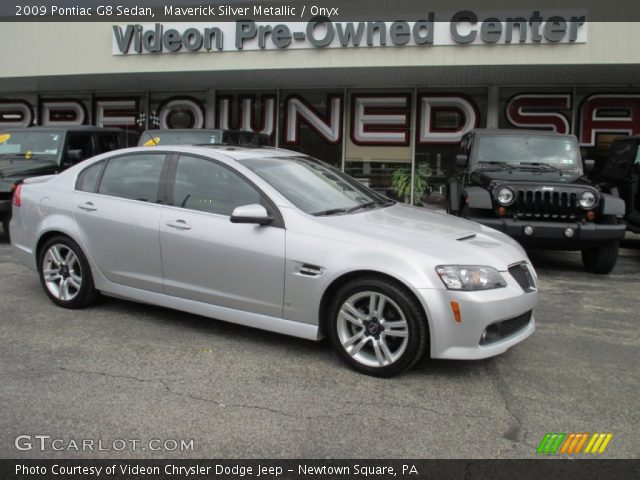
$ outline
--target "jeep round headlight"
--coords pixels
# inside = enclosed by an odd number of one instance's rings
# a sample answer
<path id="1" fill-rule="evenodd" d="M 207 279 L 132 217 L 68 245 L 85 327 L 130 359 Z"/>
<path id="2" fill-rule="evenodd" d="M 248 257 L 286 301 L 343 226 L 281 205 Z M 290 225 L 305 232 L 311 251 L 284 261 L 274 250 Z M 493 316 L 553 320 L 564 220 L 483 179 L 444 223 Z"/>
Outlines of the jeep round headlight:
<path id="1" fill-rule="evenodd" d="M 579 197 L 579 203 L 582 208 L 587 210 L 591 209 L 595 206 L 596 202 L 596 196 L 593 192 L 589 191 L 584 191 Z"/>
<path id="2" fill-rule="evenodd" d="M 502 187 L 497 190 L 496 198 L 498 203 L 504 206 L 507 206 L 512 204 L 515 198 L 513 190 L 507 187 Z"/>

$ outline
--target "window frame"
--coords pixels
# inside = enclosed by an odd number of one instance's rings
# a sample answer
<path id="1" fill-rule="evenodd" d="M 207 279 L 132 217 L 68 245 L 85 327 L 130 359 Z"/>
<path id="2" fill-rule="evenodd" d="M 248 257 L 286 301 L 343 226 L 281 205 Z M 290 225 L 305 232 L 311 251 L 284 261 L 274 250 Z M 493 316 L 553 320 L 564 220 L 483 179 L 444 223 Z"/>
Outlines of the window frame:
<path id="1" fill-rule="evenodd" d="M 229 171 L 234 174 L 254 188 L 261 198 L 268 206 L 267 211 L 273 217 L 273 221 L 265 226 L 269 226 L 279 228 L 285 228 L 284 220 L 280 211 L 268 195 L 254 182 L 244 174 L 236 169 L 214 158 L 189 152 L 173 152 L 169 157 L 166 180 L 164 191 L 163 202 L 167 206 L 185 211 L 193 212 L 201 214 L 221 217 L 229 219 L 232 217 L 227 215 L 182 207 L 174 204 L 175 185 L 178 163 L 181 157 L 191 157 L 212 163 Z"/>
<path id="2" fill-rule="evenodd" d="M 82 193 L 88 193 L 110 198 L 115 198 L 121 200 L 139 202 L 145 204 L 154 204 L 161 205 L 165 204 L 167 185 L 167 173 L 171 152 L 154 151 L 152 152 L 129 152 L 116 155 L 100 160 L 85 167 L 77 174 L 74 186 L 74 191 Z M 139 155 L 154 155 L 163 157 L 163 163 L 159 179 L 158 188 L 154 201 L 145 201 L 100 193 L 100 189 L 107 166 L 113 161 L 126 157 L 136 156 Z M 78 187 L 79 180 L 84 172 L 99 163 L 103 163 L 101 169 L 94 191 L 79 190 Z"/>

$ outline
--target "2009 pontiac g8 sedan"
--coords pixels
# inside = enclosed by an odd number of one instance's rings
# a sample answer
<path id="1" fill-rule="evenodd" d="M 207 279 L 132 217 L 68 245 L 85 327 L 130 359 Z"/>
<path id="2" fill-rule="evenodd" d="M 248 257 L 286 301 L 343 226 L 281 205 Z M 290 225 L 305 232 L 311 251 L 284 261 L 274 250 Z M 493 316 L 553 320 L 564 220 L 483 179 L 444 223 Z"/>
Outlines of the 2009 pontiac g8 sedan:
<path id="1" fill-rule="evenodd" d="M 313 340 L 328 336 L 344 361 L 359 372 L 387 377 L 413 366 L 427 352 L 433 358 L 478 359 L 500 354 L 535 331 L 533 310 L 538 300 L 536 275 L 523 249 L 508 237 L 487 227 L 451 216 L 393 202 L 323 162 L 295 152 L 266 148 L 176 146 L 126 149 L 97 156 L 57 175 L 26 180 L 14 193 L 11 239 L 16 255 L 38 272 L 45 292 L 56 305 L 68 308 L 86 307 L 99 293 L 172 308 L 213 318 Z"/>

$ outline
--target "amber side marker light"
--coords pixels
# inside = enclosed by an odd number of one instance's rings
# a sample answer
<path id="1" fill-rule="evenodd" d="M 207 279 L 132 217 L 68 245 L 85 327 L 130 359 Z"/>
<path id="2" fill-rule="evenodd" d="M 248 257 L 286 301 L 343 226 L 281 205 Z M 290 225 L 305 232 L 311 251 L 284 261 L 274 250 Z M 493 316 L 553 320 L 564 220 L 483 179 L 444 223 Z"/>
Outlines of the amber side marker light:
<path id="1" fill-rule="evenodd" d="M 454 317 L 455 322 L 457 323 L 461 323 L 461 317 L 460 308 L 458 303 L 454 301 L 450 302 Z"/>
<path id="2" fill-rule="evenodd" d="M 506 215 L 506 209 L 503 207 L 499 207 L 498 210 L 498 215 L 502 217 Z"/>
<path id="3" fill-rule="evenodd" d="M 593 210 L 586 212 L 586 219 L 590 221 L 593 221 L 595 218 L 595 212 Z"/>

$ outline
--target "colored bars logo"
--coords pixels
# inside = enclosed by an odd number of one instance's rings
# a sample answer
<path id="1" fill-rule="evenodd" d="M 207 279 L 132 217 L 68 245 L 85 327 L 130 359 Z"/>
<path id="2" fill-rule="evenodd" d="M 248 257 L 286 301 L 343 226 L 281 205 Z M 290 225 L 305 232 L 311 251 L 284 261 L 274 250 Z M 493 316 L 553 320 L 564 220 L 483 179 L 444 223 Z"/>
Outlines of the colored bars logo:
<path id="1" fill-rule="evenodd" d="M 541 454 L 553 454 L 557 453 L 568 454 L 577 454 L 581 453 L 592 454 L 600 454 L 604 453 L 613 435 L 612 433 L 551 433 L 547 433 L 542 440 L 537 448 L 536 453 Z"/>

